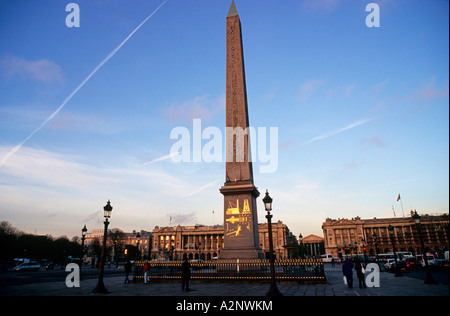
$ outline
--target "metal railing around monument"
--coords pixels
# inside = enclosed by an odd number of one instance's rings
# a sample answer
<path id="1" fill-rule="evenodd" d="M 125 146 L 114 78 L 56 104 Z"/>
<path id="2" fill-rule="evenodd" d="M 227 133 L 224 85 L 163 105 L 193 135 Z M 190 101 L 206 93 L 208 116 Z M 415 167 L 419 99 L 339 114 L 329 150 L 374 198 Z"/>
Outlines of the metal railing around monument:
<path id="1" fill-rule="evenodd" d="M 268 260 L 244 260 L 224 260 L 202 261 L 190 261 L 191 267 L 191 280 L 197 280 L 210 282 L 219 281 L 270 281 L 270 264 Z M 287 259 L 287 260 L 275 260 L 275 273 L 277 281 L 310 282 L 326 282 L 323 263 L 322 259 Z M 151 267 L 148 273 L 149 280 L 162 281 L 177 280 L 181 280 L 182 265 L 182 261 L 149 261 Z M 143 268 L 145 261 L 136 261 L 134 264 L 134 281 L 143 281 L 144 275 Z"/>

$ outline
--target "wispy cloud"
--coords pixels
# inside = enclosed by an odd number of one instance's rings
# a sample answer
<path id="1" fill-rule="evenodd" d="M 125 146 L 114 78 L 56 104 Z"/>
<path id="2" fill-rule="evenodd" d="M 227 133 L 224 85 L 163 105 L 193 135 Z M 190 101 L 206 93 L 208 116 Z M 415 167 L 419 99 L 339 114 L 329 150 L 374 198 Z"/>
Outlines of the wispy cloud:
<path id="1" fill-rule="evenodd" d="M 222 180 L 220 179 L 218 179 L 206 184 L 199 188 L 185 195 L 184 196 L 184 197 L 188 197 L 193 196 L 197 194 L 210 187 L 211 187 L 216 184 L 220 181 Z"/>
<path id="2" fill-rule="evenodd" d="M 151 164 L 158 162 L 159 162 L 171 159 L 174 155 L 175 156 L 179 155 L 179 152 L 174 152 L 172 153 L 150 161 L 145 162 L 142 164 L 143 166 Z"/>
<path id="3" fill-rule="evenodd" d="M 26 79 L 30 79 L 37 80 L 44 83 L 48 84 L 56 82 L 61 82 L 63 79 L 61 68 L 57 64 L 52 61 L 47 59 L 31 60 L 27 60 L 19 57 L 13 56 L 5 56 L 0 61 L 0 65 L 3 73 L 8 77 L 14 77 L 18 76 Z"/>
<path id="4" fill-rule="evenodd" d="M 299 89 L 299 97 L 300 101 L 304 102 L 317 90 L 322 86 L 325 82 L 322 80 L 313 79 L 301 85 Z"/>
<path id="5" fill-rule="evenodd" d="M 101 212 L 101 201 L 109 199 L 114 203 L 115 220 L 125 226 L 130 225 L 139 226 L 143 218 L 156 223 L 163 214 L 180 212 L 177 206 L 177 199 L 182 199 L 183 195 L 193 196 L 213 185 L 216 181 L 207 184 L 197 189 L 193 187 L 191 175 L 181 175 L 176 172 L 166 172 L 155 168 L 142 168 L 142 164 L 134 164 L 133 161 L 124 162 L 122 168 L 107 167 L 103 165 L 98 166 L 86 157 L 65 154 L 23 146 L 22 150 L 17 153 L 13 159 L 8 160 L 0 170 L 0 199 L 2 203 L 0 207 L 0 213 L 6 217 L 16 218 L 18 216 L 41 221 L 44 214 L 57 214 L 59 217 L 48 224 L 55 224 L 64 213 L 66 220 L 82 224 L 91 223 L 90 227 L 98 225 Z M 204 205 L 206 201 L 202 199 L 191 204 L 193 210 L 200 209 L 199 205 Z M 11 148 L 0 146 L 0 156 Z M 183 217 L 179 217 L 177 223 L 183 223 Z M 193 213 L 184 219 L 193 218 Z M 35 205 L 30 209 L 29 204 Z"/>
<path id="6" fill-rule="evenodd" d="M 85 218 L 84 218 L 82 222 L 86 224 L 90 224 L 94 225 L 99 226 L 102 224 L 102 215 L 103 215 L 102 211 L 99 210 L 89 215 Z"/>
<path id="7" fill-rule="evenodd" d="M 341 2 L 341 0 L 304 0 L 302 6 L 303 10 L 307 12 L 330 12 L 336 9 Z"/>
<path id="8" fill-rule="evenodd" d="M 385 145 L 383 141 L 378 137 L 376 136 L 372 136 L 374 137 L 365 138 L 360 141 L 360 145 L 372 145 L 378 147 L 384 147 Z"/>
<path id="9" fill-rule="evenodd" d="M 193 224 L 194 224 L 197 219 L 196 212 L 191 212 L 183 214 L 183 213 L 168 214 L 169 223 L 173 226 L 174 225 Z"/>
<path id="10" fill-rule="evenodd" d="M 408 100 L 412 100 L 420 102 L 421 106 L 433 100 L 448 96 L 449 94 L 449 85 L 448 81 L 442 88 L 438 88 L 436 82 L 436 77 L 432 77 L 419 88 L 414 91 L 408 96 L 405 98 Z"/>
<path id="11" fill-rule="evenodd" d="M 208 121 L 213 118 L 217 114 L 222 112 L 225 108 L 225 97 L 226 96 L 222 95 L 216 98 L 212 98 L 208 95 L 203 95 L 179 104 L 173 104 L 163 109 L 163 115 L 168 121 L 172 123 L 176 122 L 191 123 L 193 119 L 200 119 Z"/>
<path id="12" fill-rule="evenodd" d="M 351 129 L 362 125 L 371 121 L 371 119 L 364 119 L 358 121 L 354 123 L 352 123 L 344 127 L 330 132 L 313 138 L 307 141 L 300 145 L 303 146 L 312 143 L 316 141 L 322 140 L 336 135 Z"/>
<path id="13" fill-rule="evenodd" d="M 101 183 L 114 182 L 114 178 L 105 174 L 101 174 L 101 170 L 96 170 L 91 166 L 81 163 L 82 157 L 76 156 L 65 155 L 43 150 L 31 148 L 24 146 L 21 152 L 14 157 L 16 158 L 6 161 L 0 173 L 3 177 L 10 176 L 25 182 L 41 186 L 54 186 L 66 188 L 69 187 L 82 187 L 87 183 L 100 185 Z M 0 147 L 0 154 L 12 150 L 8 147 Z"/>

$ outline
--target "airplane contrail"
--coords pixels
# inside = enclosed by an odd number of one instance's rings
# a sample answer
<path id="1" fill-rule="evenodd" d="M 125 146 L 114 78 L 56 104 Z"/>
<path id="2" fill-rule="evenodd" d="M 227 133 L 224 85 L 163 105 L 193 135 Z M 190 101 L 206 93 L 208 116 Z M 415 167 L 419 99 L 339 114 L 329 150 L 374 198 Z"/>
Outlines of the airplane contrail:
<path id="1" fill-rule="evenodd" d="M 104 58 L 84 80 L 77 86 L 54 112 L 46 119 L 28 136 L 24 140 L 18 144 L 13 148 L 4 156 L 0 162 L 0 167 L 14 154 L 32 137 L 57 115 L 71 99 L 89 80 L 99 69 L 115 55 L 118 51 L 134 34 L 137 31 L 141 28 L 143 24 L 155 14 L 168 0 L 165 0 L 142 22 L 112 51 Z"/>
<path id="2" fill-rule="evenodd" d="M 315 137 L 309 140 L 302 144 L 300 145 L 303 146 L 313 142 L 327 138 L 343 132 L 353 128 L 364 124 L 371 121 L 373 119 L 364 119 L 359 121 L 358 121 L 349 125 L 345 127 L 328 133 L 320 136 Z"/>

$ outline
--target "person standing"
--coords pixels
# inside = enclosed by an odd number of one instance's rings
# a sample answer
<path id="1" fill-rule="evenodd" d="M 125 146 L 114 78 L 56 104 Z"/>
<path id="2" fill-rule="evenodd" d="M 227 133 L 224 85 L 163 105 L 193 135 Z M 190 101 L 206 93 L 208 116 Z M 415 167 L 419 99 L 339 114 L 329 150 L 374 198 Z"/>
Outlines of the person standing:
<path id="1" fill-rule="evenodd" d="M 148 273 L 150 269 L 150 265 L 148 261 L 146 261 L 144 265 L 144 283 L 147 284 L 148 278 Z"/>
<path id="2" fill-rule="evenodd" d="M 189 262 L 186 254 L 183 255 L 182 272 L 182 290 L 190 291 L 189 285 L 190 275 L 190 270 L 191 266 Z"/>
<path id="3" fill-rule="evenodd" d="M 345 277 L 347 281 L 347 286 L 350 288 L 352 288 L 353 282 L 352 269 L 353 271 L 353 265 L 351 261 L 351 259 L 347 258 L 344 263 L 342 269 L 343 274 Z"/>
<path id="4" fill-rule="evenodd" d="M 356 259 L 355 268 L 359 282 L 359 288 L 363 288 L 364 286 L 364 290 L 366 287 L 365 280 L 364 278 L 364 274 L 365 272 L 360 260 L 358 259 Z"/>
<path id="5" fill-rule="evenodd" d="M 125 282 L 124 282 L 125 284 L 129 283 L 129 275 L 132 269 L 132 265 L 129 259 L 128 258 L 125 264 L 125 274 L 126 272 Z"/>

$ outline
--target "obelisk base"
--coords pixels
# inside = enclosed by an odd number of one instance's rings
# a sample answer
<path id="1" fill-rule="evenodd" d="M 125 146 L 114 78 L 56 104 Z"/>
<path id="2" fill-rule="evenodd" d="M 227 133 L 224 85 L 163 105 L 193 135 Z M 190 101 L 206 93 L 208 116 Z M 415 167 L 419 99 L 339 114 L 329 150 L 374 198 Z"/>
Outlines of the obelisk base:
<path id="1" fill-rule="evenodd" d="M 220 260 L 227 260 L 244 259 L 253 260 L 260 259 L 264 259 L 264 255 L 260 249 L 251 248 L 247 249 L 238 248 L 240 249 L 235 249 L 229 248 L 231 249 L 222 249 L 220 252 Z"/>
<path id="2" fill-rule="evenodd" d="M 254 185 L 245 181 L 234 183 L 233 184 L 227 183 L 219 190 L 224 196 L 224 247 L 220 251 L 219 258 L 228 260 L 233 259 L 263 259 L 264 256 L 259 246 L 259 234 L 257 216 L 256 199 L 260 193 Z"/>

